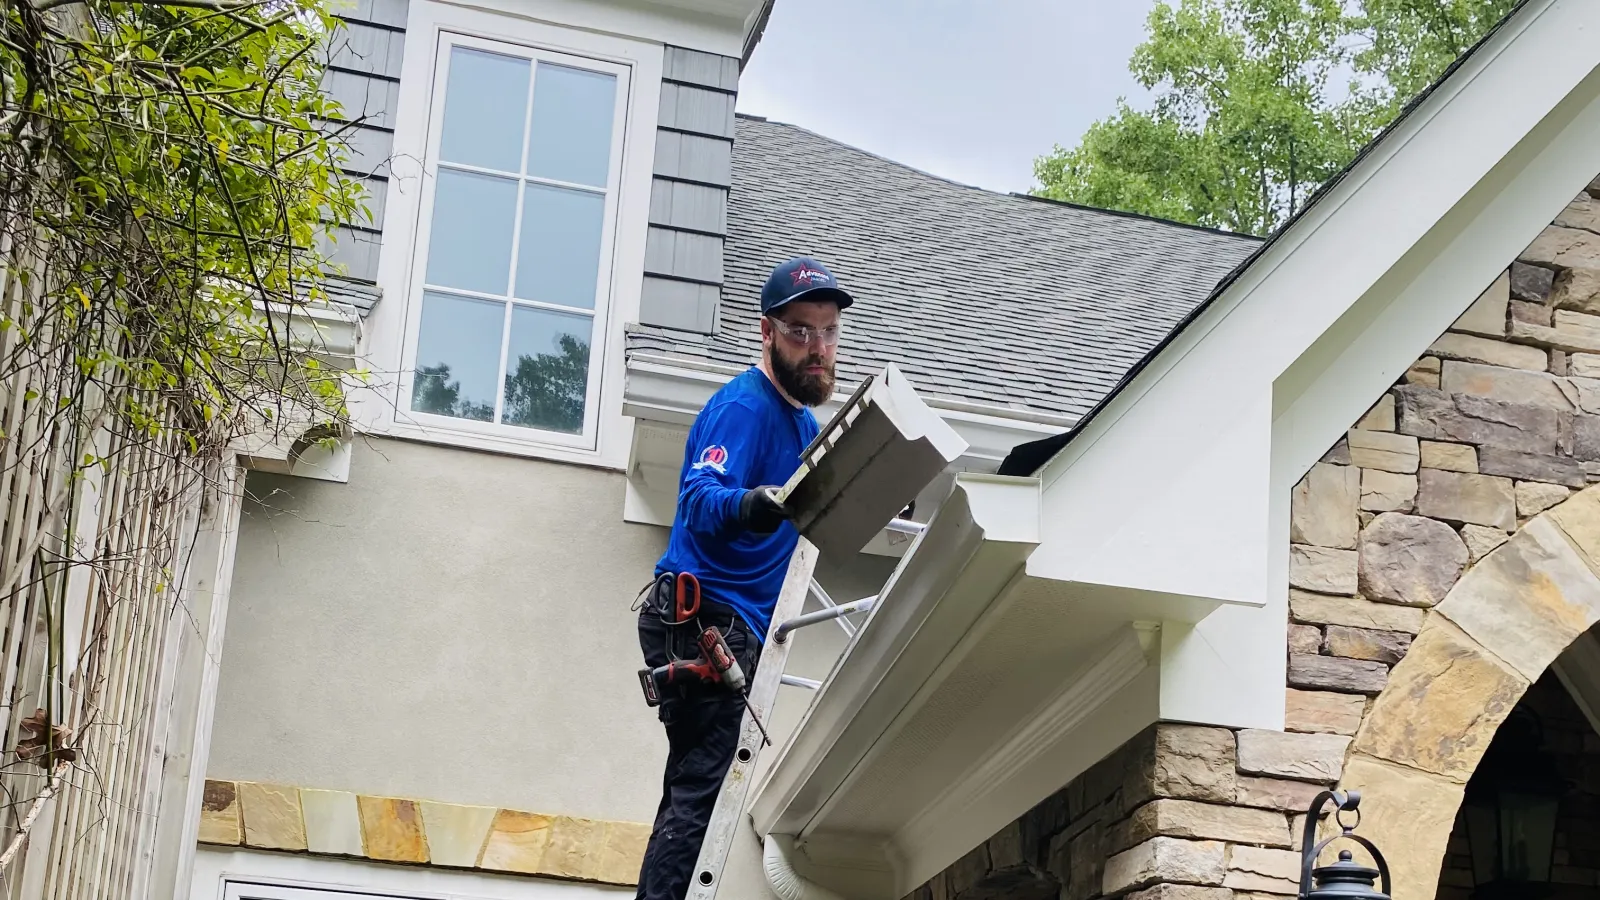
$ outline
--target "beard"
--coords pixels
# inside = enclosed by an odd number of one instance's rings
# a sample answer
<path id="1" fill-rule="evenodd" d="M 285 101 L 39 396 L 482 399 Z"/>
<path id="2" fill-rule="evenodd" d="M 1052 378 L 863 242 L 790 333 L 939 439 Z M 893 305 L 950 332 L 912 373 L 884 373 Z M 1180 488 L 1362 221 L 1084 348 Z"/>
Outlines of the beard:
<path id="1" fill-rule="evenodd" d="M 834 366 L 828 363 L 819 355 L 808 355 L 793 363 L 774 347 L 770 353 L 771 366 L 777 383 L 791 398 L 808 407 L 818 407 L 831 398 L 835 383 Z M 826 372 L 819 374 L 810 374 L 804 371 L 809 366 L 826 366 Z"/>

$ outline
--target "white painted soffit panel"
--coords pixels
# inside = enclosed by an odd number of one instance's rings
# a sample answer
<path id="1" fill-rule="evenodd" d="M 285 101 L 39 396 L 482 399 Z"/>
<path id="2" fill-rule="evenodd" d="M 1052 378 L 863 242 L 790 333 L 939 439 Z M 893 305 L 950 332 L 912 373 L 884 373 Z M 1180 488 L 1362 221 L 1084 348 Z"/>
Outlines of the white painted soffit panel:
<path id="1" fill-rule="evenodd" d="M 745 370 L 739 367 L 697 363 L 654 354 L 633 353 L 628 359 L 623 414 L 639 419 L 688 427 L 715 391 Z M 942 399 L 925 399 L 921 401 L 936 412 L 968 446 L 955 463 L 959 469 L 992 472 L 1016 445 L 1060 433 L 1072 427 L 1073 418 Z M 828 422 L 849 399 L 850 393 L 840 392 L 815 412 L 819 421 Z"/>
<path id="2" fill-rule="evenodd" d="M 1162 622 L 1190 623 L 1210 613 L 1217 604 L 1188 598 L 1122 592 L 1028 576 L 1028 561 L 1041 541 L 1041 493 L 1037 479 L 964 474 L 903 559 L 756 790 L 749 812 L 758 834 L 791 834 L 820 880 L 849 897 L 895 900 L 1006 825 L 1157 717 L 1160 680 L 1154 661 Z"/>

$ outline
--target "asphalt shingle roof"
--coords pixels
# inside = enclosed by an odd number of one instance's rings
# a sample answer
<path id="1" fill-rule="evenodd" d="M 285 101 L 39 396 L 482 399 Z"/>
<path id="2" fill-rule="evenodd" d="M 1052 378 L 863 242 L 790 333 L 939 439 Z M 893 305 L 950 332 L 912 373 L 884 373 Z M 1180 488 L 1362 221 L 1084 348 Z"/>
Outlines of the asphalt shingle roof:
<path id="1" fill-rule="evenodd" d="M 742 116 L 737 121 L 719 329 L 713 337 L 642 326 L 629 335 L 629 350 L 739 365 L 752 363 L 759 352 L 757 297 L 771 267 L 794 255 L 812 255 L 828 265 L 858 301 L 847 314 L 839 352 L 839 381 L 851 385 L 892 360 L 926 395 L 1078 418 L 1091 408 L 1234 267 L 1259 245 L 1259 240 L 1154 220 L 987 191 L 947 181 L 796 127 Z"/>

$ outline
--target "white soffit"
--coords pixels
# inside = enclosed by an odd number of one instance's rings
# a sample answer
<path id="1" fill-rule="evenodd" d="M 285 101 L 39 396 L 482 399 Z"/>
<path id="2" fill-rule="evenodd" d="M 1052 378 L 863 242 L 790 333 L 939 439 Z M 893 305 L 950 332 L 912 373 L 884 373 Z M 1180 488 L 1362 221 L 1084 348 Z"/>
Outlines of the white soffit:
<path id="1" fill-rule="evenodd" d="M 1027 563 L 1040 541 L 1041 496 L 1037 479 L 960 474 L 951 494 L 913 544 L 758 788 L 749 811 L 758 833 L 795 835 L 815 877 L 851 897 L 896 899 L 947 866 L 1154 720 L 1157 713 L 1156 647 L 1160 621 L 1193 621 L 1216 606 L 1183 598 L 1146 597 L 1139 605 L 1117 594 L 1027 575 Z"/>

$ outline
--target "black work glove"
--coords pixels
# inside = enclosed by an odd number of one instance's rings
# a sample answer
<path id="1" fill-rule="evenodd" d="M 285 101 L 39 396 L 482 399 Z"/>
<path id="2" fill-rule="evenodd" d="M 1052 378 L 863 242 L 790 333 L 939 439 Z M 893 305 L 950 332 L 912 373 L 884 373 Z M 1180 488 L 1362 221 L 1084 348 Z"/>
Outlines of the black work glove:
<path id="1" fill-rule="evenodd" d="M 741 527 L 747 531 L 758 534 L 769 534 L 775 532 L 783 522 L 793 517 L 791 511 L 774 497 L 774 493 L 781 489 L 774 486 L 762 486 L 745 492 L 740 501 L 738 514 Z"/>

